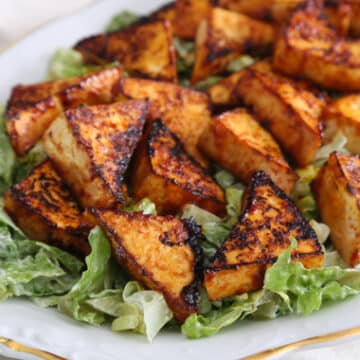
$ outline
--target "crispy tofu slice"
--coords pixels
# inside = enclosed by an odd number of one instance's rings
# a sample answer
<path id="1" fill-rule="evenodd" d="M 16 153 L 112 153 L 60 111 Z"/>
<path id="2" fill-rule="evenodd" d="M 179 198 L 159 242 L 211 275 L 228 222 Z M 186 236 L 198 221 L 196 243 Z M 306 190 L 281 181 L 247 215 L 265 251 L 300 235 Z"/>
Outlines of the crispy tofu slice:
<path id="1" fill-rule="evenodd" d="M 201 165 L 206 166 L 207 162 L 206 158 L 201 154 L 197 147 L 198 142 L 201 135 L 211 121 L 211 117 L 209 97 L 203 93 L 169 83 L 135 78 L 124 78 L 119 83 L 118 95 L 123 99 L 150 99 L 150 106 L 148 119 L 151 121 L 160 117 L 170 131 L 176 134 L 184 144 L 186 151 L 194 157 Z"/>
<path id="2" fill-rule="evenodd" d="M 208 15 L 201 23 L 198 30 L 196 40 L 196 58 L 191 81 L 195 83 L 208 77 L 208 76 L 223 72 L 231 61 L 240 55 L 246 53 L 260 51 L 269 48 L 274 41 L 275 32 L 272 26 L 239 13 L 234 12 L 219 8 L 213 8 Z"/>
<path id="3" fill-rule="evenodd" d="M 253 173 L 260 170 L 264 170 L 282 190 L 289 194 L 292 190 L 298 178 L 298 177 L 285 160 L 281 151 L 278 145 L 272 136 L 260 126 L 258 122 L 244 109 L 237 109 L 222 114 L 214 119 L 201 138 L 199 145 L 203 152 L 210 158 L 233 173 L 240 179 L 246 183 L 250 182 Z"/>
<path id="4" fill-rule="evenodd" d="M 321 145 L 322 141 L 321 125 L 320 118 L 323 106 L 323 102 L 310 92 L 304 89 L 303 86 L 298 86 L 291 80 L 275 73 L 268 62 L 263 62 L 261 66 L 245 68 L 246 76 L 242 76 L 241 80 L 237 83 L 236 94 L 246 105 L 252 107 L 260 122 L 269 129 L 285 150 L 289 153 L 299 166 L 304 166 L 312 162 L 314 156 Z"/>
<path id="5" fill-rule="evenodd" d="M 214 257 L 211 264 L 205 270 L 204 284 L 210 300 L 214 301 L 235 295 L 260 289 L 263 284 L 264 274 L 267 268 L 273 264 L 281 253 L 290 246 L 291 239 L 296 238 L 299 247 L 292 253 L 293 260 L 302 262 L 306 268 L 321 267 L 323 263 L 324 254 L 314 231 L 301 214 L 294 204 L 271 180 L 264 172 L 258 172 L 253 175 L 245 197 L 244 211 L 239 220 L 232 230 L 230 234 Z"/>
<path id="6" fill-rule="evenodd" d="M 166 217 L 146 215 L 139 213 L 130 214 L 118 211 L 95 209 L 92 213 L 111 241 L 114 255 L 120 264 L 127 270 L 131 277 L 143 283 L 147 288 L 159 291 L 163 294 L 168 305 L 178 320 L 182 323 L 190 314 L 198 312 L 198 283 L 202 274 L 202 254 L 197 244 L 197 237 L 201 235 L 198 227 L 190 222 L 183 221 L 171 216 Z"/>
<path id="7" fill-rule="evenodd" d="M 64 180 L 69 186 L 83 207 L 110 207 L 118 203 L 123 203 L 123 179 L 136 146 L 141 136 L 147 112 L 148 105 L 146 101 L 130 101 L 122 104 L 117 103 L 109 105 L 85 106 L 67 111 L 56 119 L 44 135 L 43 144 L 46 151 Z"/>
<path id="8" fill-rule="evenodd" d="M 336 33 L 337 32 L 329 27 L 327 22 L 323 18 L 324 9 L 319 5 L 319 1 L 313 0 L 308 2 L 307 6 L 299 9 L 293 14 L 287 26 L 278 38 L 275 47 L 273 58 L 274 67 L 284 73 L 293 76 L 301 76 L 306 78 L 323 87 L 338 90 L 353 91 L 360 90 L 360 40 L 347 40 Z"/>
<path id="9" fill-rule="evenodd" d="M 347 155 L 335 152 L 331 154 L 327 164 L 321 170 L 314 182 L 312 187 L 321 218 L 330 228 L 332 241 L 335 246 L 349 266 L 357 266 L 360 262 L 360 206 L 360 160 L 358 156 Z"/>
<path id="10" fill-rule="evenodd" d="M 34 146 L 55 118 L 65 109 L 73 108 L 81 104 L 91 104 L 108 103 L 112 101 L 112 90 L 114 85 L 120 78 L 122 74 L 122 69 L 118 66 L 117 68 L 107 69 L 83 76 L 64 80 L 52 81 L 30 85 L 19 85 L 13 88 L 7 107 L 5 118 L 8 133 L 10 137 L 12 145 L 18 155 L 23 155 Z"/>
<path id="11" fill-rule="evenodd" d="M 119 61 L 128 71 L 141 74 L 147 77 L 169 81 L 177 81 L 176 59 L 175 48 L 172 41 L 173 36 L 171 24 L 167 21 L 146 21 L 137 23 L 119 31 L 108 34 L 101 34 L 84 39 L 76 44 L 74 48 L 82 53 L 86 61 L 90 63 L 102 64 L 115 61 Z"/>
<path id="12" fill-rule="evenodd" d="M 242 13 L 254 18 L 266 21 L 273 21 L 277 23 L 282 23 L 286 21 L 291 14 L 294 9 L 300 4 L 304 2 L 304 0 L 290 0 L 292 1 L 277 0 L 218 0 L 219 6 L 235 11 Z"/>
<path id="13" fill-rule="evenodd" d="M 355 94 L 342 97 L 329 104 L 324 110 L 323 117 L 325 129 L 324 134 L 325 141 L 328 142 L 339 132 L 343 133 L 347 139 L 346 147 L 351 153 L 360 154 L 360 94 Z"/>
<path id="14" fill-rule="evenodd" d="M 174 134 L 169 131 L 161 120 L 155 120 L 151 125 L 145 137 L 144 142 L 140 145 L 135 157 L 132 178 L 132 188 L 135 199 L 149 198 L 157 205 L 157 210 L 161 213 L 171 213 L 175 214 L 179 212 L 185 204 L 192 203 L 197 205 L 211 212 L 221 215 L 225 214 L 225 203 L 223 190 L 219 186 L 195 160 L 191 156 L 187 154 L 179 140 Z"/>
<path id="15" fill-rule="evenodd" d="M 172 25 L 174 21 L 176 16 L 176 5 L 174 1 L 172 1 L 162 6 L 150 14 L 149 19 L 152 20 L 159 20 L 166 21 L 167 19 Z"/>
<path id="16" fill-rule="evenodd" d="M 29 238 L 35 240 L 47 243 L 58 247 L 81 256 L 87 255 L 90 249 L 87 240 L 88 234 L 93 226 L 89 218 L 84 211 L 82 211 L 74 200 L 69 190 L 60 177 L 49 160 L 46 160 L 32 171 L 29 176 L 20 182 L 14 185 L 5 193 L 4 200 L 4 208 L 14 221 L 24 232 Z"/>

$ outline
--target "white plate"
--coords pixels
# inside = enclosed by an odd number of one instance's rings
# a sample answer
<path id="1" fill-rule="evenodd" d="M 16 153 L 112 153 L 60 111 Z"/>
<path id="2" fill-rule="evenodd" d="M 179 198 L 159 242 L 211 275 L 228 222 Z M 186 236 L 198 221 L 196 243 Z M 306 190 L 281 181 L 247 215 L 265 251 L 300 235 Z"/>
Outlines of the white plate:
<path id="1" fill-rule="evenodd" d="M 25 300 L 13 299 L 0 304 L 0 336 L 8 337 L 28 345 L 50 351 L 69 359 L 93 360 L 136 359 L 173 359 L 237 359 L 263 350 L 306 338 L 325 334 L 360 325 L 360 317 L 358 313 L 360 306 L 360 296 L 341 304 L 328 307 L 309 317 L 287 317 L 273 321 L 257 322 L 243 321 L 223 331 L 219 335 L 206 339 L 193 341 L 187 340 L 179 333 L 161 333 L 152 344 L 148 344 L 145 338 L 131 334 L 115 334 L 105 327 L 98 328 L 80 324 L 51 309 L 42 309 Z M 0 103 L 5 103 L 12 86 L 19 83 L 30 83 L 42 80 L 46 74 L 48 59 L 58 47 L 70 47 L 81 38 L 101 31 L 112 15 L 121 10 L 126 9 L 144 13 L 161 5 L 165 1 L 157 0 L 107 0 L 95 4 L 76 14 L 54 22 L 41 29 L 36 31 L 0 56 Z M 4 348 L 0 347 L 0 354 L 5 354 Z"/>

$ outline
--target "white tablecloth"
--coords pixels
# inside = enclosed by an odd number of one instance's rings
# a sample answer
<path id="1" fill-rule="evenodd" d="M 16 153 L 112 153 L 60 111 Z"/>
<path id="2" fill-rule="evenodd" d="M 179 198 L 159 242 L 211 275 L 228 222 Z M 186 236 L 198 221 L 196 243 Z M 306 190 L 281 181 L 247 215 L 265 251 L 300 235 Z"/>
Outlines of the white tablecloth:
<path id="1" fill-rule="evenodd" d="M 0 47 L 9 43 L 29 32 L 36 27 L 56 17 L 64 16 L 95 0 L 63 0 L 59 1 L 55 0 L 0 0 Z M 284 358 L 291 360 L 356 360 L 360 359 L 360 340 L 346 343 L 346 344 L 323 348 L 315 350 L 301 351 L 288 355 Z M 354 314 L 358 314 L 359 309 L 354 309 Z M 0 356 L 0 360 L 5 359 Z"/>

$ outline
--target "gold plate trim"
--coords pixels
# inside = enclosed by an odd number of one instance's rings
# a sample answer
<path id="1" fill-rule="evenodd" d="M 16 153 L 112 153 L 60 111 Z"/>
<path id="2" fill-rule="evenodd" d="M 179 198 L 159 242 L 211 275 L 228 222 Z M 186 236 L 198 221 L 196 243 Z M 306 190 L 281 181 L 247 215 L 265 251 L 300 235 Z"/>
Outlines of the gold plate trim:
<path id="1" fill-rule="evenodd" d="M 242 358 L 242 360 L 264 360 L 269 358 L 275 356 L 283 355 L 290 352 L 301 348 L 307 346 L 339 340 L 348 338 L 360 335 L 360 327 L 353 327 L 355 328 L 340 331 L 320 336 L 313 337 L 296 342 L 281 346 L 271 349 L 249 356 Z"/>
<path id="2" fill-rule="evenodd" d="M 26 353 L 37 356 L 39 359 L 48 360 L 67 360 L 64 358 L 56 355 L 49 352 L 37 349 L 23 345 L 13 340 L 7 338 L 1 337 L 0 338 L 0 343 L 3 344 L 12 350 L 18 352 Z"/>

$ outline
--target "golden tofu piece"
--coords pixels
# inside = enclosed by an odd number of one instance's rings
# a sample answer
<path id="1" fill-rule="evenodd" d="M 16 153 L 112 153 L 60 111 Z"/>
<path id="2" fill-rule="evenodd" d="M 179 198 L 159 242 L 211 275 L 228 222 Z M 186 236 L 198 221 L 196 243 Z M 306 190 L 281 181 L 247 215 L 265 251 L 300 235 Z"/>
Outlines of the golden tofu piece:
<path id="1" fill-rule="evenodd" d="M 148 119 L 151 121 L 160 118 L 170 130 L 178 136 L 183 143 L 187 152 L 195 158 L 201 165 L 206 166 L 207 161 L 197 148 L 198 141 L 202 133 L 210 123 L 211 117 L 209 97 L 206 94 L 173 84 L 169 83 L 135 78 L 123 78 L 119 83 L 119 87 L 118 91 L 120 98 L 135 99 L 150 99 L 150 106 Z"/>
<path id="2" fill-rule="evenodd" d="M 277 23 L 282 23 L 286 21 L 291 14 L 294 9 L 300 4 L 304 2 L 304 0 L 292 0 L 288 1 L 280 0 L 218 0 L 219 6 L 235 11 L 242 13 L 254 18 L 266 21 L 273 21 Z"/>
<path id="3" fill-rule="evenodd" d="M 13 88 L 12 93 L 7 105 L 7 110 L 5 114 L 5 119 L 8 133 L 13 147 L 18 155 L 23 155 L 35 145 L 40 139 L 45 131 L 60 113 L 65 109 L 73 108 L 81 104 L 91 104 L 108 103 L 112 101 L 112 89 L 122 75 L 122 69 L 118 66 L 117 68 L 107 69 L 79 77 L 56 81 L 52 81 L 30 85 L 19 85 Z"/>
<path id="4" fill-rule="evenodd" d="M 331 232 L 331 240 L 346 262 L 350 266 L 357 266 L 360 262 L 360 210 L 359 206 L 360 202 L 360 160 L 358 156 L 352 156 L 334 152 L 330 156 L 328 162 L 320 171 L 312 186 L 313 191 L 322 221 L 326 223 L 330 228 Z"/>
<path id="5" fill-rule="evenodd" d="M 149 19 L 152 20 L 157 20 L 168 21 L 173 25 L 176 15 L 176 6 L 175 2 L 171 2 L 162 6 L 150 14 Z"/>
<path id="6" fill-rule="evenodd" d="M 174 31 L 175 35 L 181 38 L 188 39 L 195 39 L 198 27 L 201 22 L 208 14 L 212 8 L 212 0 L 176 0 L 175 11 L 175 19 L 173 23 L 174 27 Z"/>
<path id="7" fill-rule="evenodd" d="M 131 101 L 121 104 L 117 103 L 109 105 L 89 106 L 83 106 L 76 109 L 68 110 L 56 119 L 44 135 L 43 144 L 46 151 L 64 180 L 69 186 L 82 206 L 87 207 L 110 207 L 118 203 L 123 203 L 123 179 L 133 153 L 141 136 L 147 112 L 148 106 L 147 101 Z"/>
<path id="8" fill-rule="evenodd" d="M 160 213 L 178 213 L 185 204 L 193 203 L 209 211 L 223 216 L 225 212 L 225 202 L 223 190 L 219 186 L 195 160 L 191 156 L 187 154 L 179 140 L 175 135 L 170 132 L 161 120 L 155 120 L 151 125 L 146 135 L 135 156 L 133 172 L 131 179 L 134 198 L 139 200 L 146 197 L 150 198 L 156 205 L 157 209 Z"/>
<path id="9" fill-rule="evenodd" d="M 293 14 L 286 28 L 277 39 L 273 56 L 273 64 L 276 69 L 286 74 L 293 76 L 301 76 L 306 78 L 323 87 L 337 90 L 354 91 L 360 90 L 360 40 L 348 40 L 337 34 L 337 32 L 329 27 L 327 22 L 323 18 L 323 8 L 314 1 L 309 3 L 306 7 L 301 8 Z"/>
<path id="10" fill-rule="evenodd" d="M 101 64 L 118 61 L 129 71 L 135 73 L 139 73 L 147 77 L 168 81 L 177 82 L 176 58 L 175 49 L 173 42 L 173 36 L 171 24 L 167 21 L 146 21 L 137 23 L 119 31 L 108 34 L 101 34 L 84 39 L 76 44 L 74 48 L 82 53 L 85 59 L 89 63 Z"/>
<path id="11" fill-rule="evenodd" d="M 198 311 L 198 303 L 199 297 L 198 284 L 202 274 L 202 253 L 197 243 L 197 239 L 200 235 L 200 230 L 194 223 L 181 220 L 171 216 L 162 217 L 136 213 L 130 214 L 125 212 L 97 209 L 93 209 L 92 213 L 111 241 L 114 256 L 132 277 L 144 284 L 147 288 L 161 292 L 174 315 L 180 322 L 184 322 L 188 316 Z"/>
<path id="12" fill-rule="evenodd" d="M 44 242 L 81 256 L 87 255 L 90 249 L 87 241 L 87 237 L 93 225 L 85 212 L 80 209 L 74 200 L 68 188 L 62 181 L 49 160 L 46 160 L 32 171 L 30 175 L 20 182 L 14 185 L 5 193 L 4 200 L 4 207 L 6 211 L 14 221 L 24 232 L 31 239 Z"/>
<path id="13" fill-rule="evenodd" d="M 360 94 L 355 94 L 342 97 L 332 102 L 324 109 L 323 116 L 324 124 L 325 128 L 324 135 L 327 142 L 331 140 L 338 132 L 341 132 L 347 139 L 346 147 L 351 153 L 360 154 Z"/>
<path id="14" fill-rule="evenodd" d="M 288 194 L 292 191 L 298 177 L 285 160 L 279 146 L 270 134 L 260 126 L 253 116 L 244 109 L 237 109 L 222 114 L 214 119 L 201 138 L 199 145 L 202 151 L 210 158 L 233 173 L 241 180 L 246 183 L 250 181 L 254 172 L 261 170 L 265 171 L 280 188 Z"/>
<path id="15" fill-rule="evenodd" d="M 299 166 L 304 166 L 311 163 L 317 151 L 320 147 L 322 143 L 321 125 L 320 118 L 323 106 L 323 102 L 310 92 L 305 90 L 303 86 L 299 86 L 291 80 L 275 73 L 268 62 L 263 62 L 261 66 L 253 67 L 249 67 L 245 69 L 246 73 L 237 84 L 236 94 L 244 103 L 252 108 L 261 123 L 270 130 L 273 135 L 280 143 L 285 150 L 289 153 Z"/>
<path id="16" fill-rule="evenodd" d="M 314 231 L 301 214 L 294 204 L 271 180 L 264 172 L 257 172 L 253 176 L 245 196 L 244 211 L 239 220 L 232 230 L 230 234 L 214 257 L 211 264 L 205 270 L 205 276 L 204 283 L 210 300 L 214 301 L 235 295 L 257 290 L 262 288 L 265 270 L 274 263 L 279 255 L 290 246 L 291 239 L 295 238 L 298 243 L 297 249 L 292 252 L 292 260 L 299 261 L 307 268 L 322 267 L 324 255 L 320 244 Z"/>
<path id="17" fill-rule="evenodd" d="M 240 55 L 246 53 L 252 53 L 266 49 L 270 47 L 274 41 L 275 32 L 272 26 L 257 20 L 250 18 L 245 15 L 219 8 L 214 8 L 201 23 L 198 30 L 196 40 L 196 58 L 191 81 L 195 83 L 206 78 L 211 75 L 217 74 L 225 71 L 228 64 Z"/>

